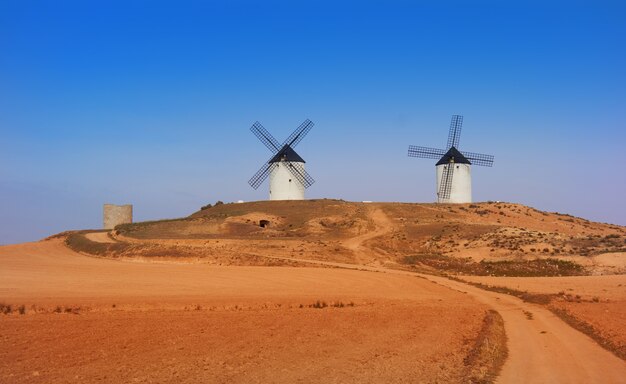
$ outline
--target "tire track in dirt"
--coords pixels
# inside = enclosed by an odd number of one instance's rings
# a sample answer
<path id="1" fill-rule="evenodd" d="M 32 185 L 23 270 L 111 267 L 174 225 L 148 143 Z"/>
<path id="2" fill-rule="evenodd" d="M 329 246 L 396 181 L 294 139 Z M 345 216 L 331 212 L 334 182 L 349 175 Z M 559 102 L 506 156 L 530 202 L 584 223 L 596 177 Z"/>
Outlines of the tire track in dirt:
<path id="1" fill-rule="evenodd" d="M 354 252 L 357 256 L 365 254 L 375 259 L 382 254 L 384 254 L 384 251 L 379 249 L 373 249 L 370 247 L 365 246 L 365 243 L 370 240 L 384 235 L 392 231 L 393 227 L 393 223 L 380 208 L 368 207 L 367 217 L 374 224 L 374 230 L 368 231 L 366 233 L 343 240 L 342 245 Z"/>

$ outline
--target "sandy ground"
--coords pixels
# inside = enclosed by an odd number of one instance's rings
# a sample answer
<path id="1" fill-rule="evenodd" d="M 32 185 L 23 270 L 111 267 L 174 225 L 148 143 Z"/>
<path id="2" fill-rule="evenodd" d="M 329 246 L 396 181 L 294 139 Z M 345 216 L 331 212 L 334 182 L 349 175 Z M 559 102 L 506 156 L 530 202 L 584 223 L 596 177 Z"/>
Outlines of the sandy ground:
<path id="1" fill-rule="evenodd" d="M 87 257 L 68 250 L 59 240 L 0 247 L 0 301 L 14 306 L 25 305 L 27 314 L 0 315 L 0 383 L 127 382 L 180 382 L 247 383 L 340 382 L 344 383 L 407 382 L 458 382 L 464 366 L 463 361 L 480 327 L 486 308 L 464 294 L 413 276 L 328 268 L 249 267 L 217 267 L 204 265 L 135 263 Z M 317 300 L 332 305 L 322 309 L 310 308 Z"/>
<path id="2" fill-rule="evenodd" d="M 469 257 L 476 261 L 520 261 L 539 259 L 566 260 L 585 266 L 586 270 L 595 274 L 617 274 L 626 272 L 626 259 L 622 251 L 626 235 L 626 228 L 609 224 L 595 223 L 582 219 L 555 213 L 541 212 L 529 207 L 507 203 L 484 203 L 452 205 L 391 203 L 358 203 L 322 199 L 299 201 L 270 201 L 220 205 L 200 211 L 186 218 L 146 223 L 118 228 L 114 236 L 132 247 L 119 247 L 112 252 L 117 257 L 194 257 L 216 265 L 260 265 L 258 258 L 268 255 L 380 266 L 391 263 L 402 263 L 407 256 L 443 255 L 450 257 Z M 261 219 L 270 220 L 271 226 L 264 228 L 258 226 Z M 562 276 L 580 273 L 565 267 Z M 77 239 L 74 249 L 90 250 L 88 245 L 80 246 Z"/>
<path id="3" fill-rule="evenodd" d="M 626 383 L 626 363 L 601 347 L 587 336 L 573 329 L 547 309 L 541 306 L 525 302 L 513 296 L 484 290 L 459 282 L 440 277 L 387 269 L 379 267 L 361 266 L 310 260 L 311 263 L 330 265 L 339 267 L 384 272 L 388 274 L 419 276 L 446 287 L 468 294 L 480 302 L 498 311 L 503 318 L 508 339 L 509 356 L 497 381 L 501 383 Z"/>
<path id="4" fill-rule="evenodd" d="M 504 317 L 506 333 L 509 339 L 509 357 L 497 382 L 501 383 L 626 383 L 626 363 L 602 348 L 587 336 L 571 328 L 547 309 L 537 305 L 526 303 L 512 296 L 485 291 L 456 282 L 441 282 L 451 287 L 456 285 L 458 289 L 464 289 L 475 298 L 497 310 Z"/>
<path id="5" fill-rule="evenodd" d="M 162 264 L 108 260 L 82 256 L 66 249 L 58 240 L 0 248 L 0 300 L 33 309 L 32 313 L 0 316 L 0 382 L 140 381 L 148 382 L 459 382 L 463 363 L 486 308 L 493 308 L 502 315 L 508 339 L 509 357 L 497 382 L 506 383 L 626 383 L 626 363 L 569 326 L 543 307 L 448 279 L 383 268 L 373 263 L 367 266 L 291 257 L 283 259 L 328 267 L 324 268 L 260 267 L 220 267 L 198 264 Z M 384 250 L 370 248 L 374 239 L 388 234 L 393 223 L 374 206 L 367 213 L 372 226 L 363 236 L 354 236 L 344 244 L 365 260 L 376 260 Z M 558 288 L 534 281 L 542 289 L 573 289 L 592 296 L 603 289 L 617 291 L 614 280 L 554 280 Z M 347 307 L 309 308 L 317 300 L 329 303 L 354 303 Z M 63 313 L 66 305 L 80 314 L 48 313 L 58 306 Z"/>
<path id="6" fill-rule="evenodd" d="M 129 262 L 84 256 L 68 250 L 59 239 L 41 242 L 7 246 L 0 248 L 0 294 L 4 301 L 29 305 L 64 304 L 64 300 L 86 303 L 141 303 L 164 300 L 171 303 L 179 302 L 184 303 L 201 299 L 207 302 L 218 301 L 225 297 L 244 300 L 261 298 L 269 300 L 287 301 L 293 298 L 312 300 L 370 300 L 374 299 L 415 300 L 433 299 L 433 290 L 439 293 L 441 289 L 420 279 L 385 275 L 378 273 L 361 273 L 343 269 L 282 267 L 278 268 L 240 267 L 232 268 L 189 263 L 171 264 L 140 262 Z M 412 289 L 416 283 L 421 289 Z"/>
<path id="7" fill-rule="evenodd" d="M 581 276 L 559 277 L 500 277 L 478 276 L 464 276 L 463 279 L 468 281 L 492 285 L 503 286 L 522 291 L 537 293 L 552 294 L 567 293 L 575 295 L 579 295 L 584 299 L 589 300 L 595 297 L 606 300 L 626 300 L 626 275 L 609 275 L 605 276 Z"/>
<path id="8" fill-rule="evenodd" d="M 554 300 L 552 305 L 557 308 L 564 309 L 572 315 L 590 325 L 605 338 L 612 341 L 617 348 L 626 349 L 626 275 L 610 275 L 602 276 L 555 277 L 551 278 L 541 277 L 528 278 L 516 277 L 464 277 L 465 280 L 496 286 L 501 286 L 533 293 L 554 294 L 559 296 Z"/>
<path id="9" fill-rule="evenodd" d="M 109 237 L 109 233 L 107 232 L 93 232 L 85 235 L 89 240 L 102 243 L 114 243 L 117 242 L 113 239 Z"/>

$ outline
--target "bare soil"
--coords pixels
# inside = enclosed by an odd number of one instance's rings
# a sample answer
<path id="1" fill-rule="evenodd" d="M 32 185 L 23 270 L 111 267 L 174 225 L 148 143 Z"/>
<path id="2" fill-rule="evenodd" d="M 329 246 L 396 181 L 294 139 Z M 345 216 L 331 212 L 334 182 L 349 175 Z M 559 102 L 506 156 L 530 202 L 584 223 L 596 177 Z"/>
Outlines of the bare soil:
<path id="1" fill-rule="evenodd" d="M 120 244 L 110 244 L 100 252 L 94 245 L 91 253 L 106 254 L 113 257 L 194 257 L 215 265 L 261 265 L 263 257 L 269 254 L 286 258 L 301 258 L 372 265 L 401 265 L 407 257 L 428 267 L 461 274 L 476 274 L 505 276 L 545 276 L 626 273 L 626 229 L 615 225 L 596 223 L 562 214 L 542 212 L 522 205 L 507 203 L 485 203 L 450 205 L 391 203 L 356 203 L 337 200 L 309 200 L 305 201 L 271 201 L 221 205 L 199 211 L 187 218 L 118 226 L 113 234 Z M 76 250 L 90 252 L 90 246 L 80 239 L 70 238 L 70 246 Z M 261 220 L 269 220 L 270 226 L 263 228 L 259 225 Z M 440 266 L 441 260 L 451 260 Z"/>
<path id="2" fill-rule="evenodd" d="M 549 306 L 565 312 L 583 325 L 589 327 L 589 331 L 595 333 L 601 338 L 608 341 L 613 349 L 622 357 L 626 357 L 626 275 L 611 275 L 607 276 L 585 276 L 549 278 L 489 277 L 465 276 L 463 280 L 499 287 L 505 287 L 519 291 L 523 291 L 531 293 L 553 295 Z"/>
<path id="3" fill-rule="evenodd" d="M 497 383 L 551 382 L 588 383 L 626 382 L 626 363 L 568 324 L 546 308 L 509 295 L 488 291 L 440 276 L 450 274 L 476 282 L 549 295 L 551 304 L 567 312 L 571 319 L 593 325 L 594 329 L 617 346 L 625 337 L 623 288 L 625 228 L 508 203 L 449 205 L 386 203 L 363 204 L 332 200 L 227 204 L 205 209 L 186 218 L 118 226 L 112 233 L 83 231 L 63 234 L 43 242 L 0 247 L 0 313 L 0 378 L 0 382 L 320 382 L 491 382 L 502 365 Z M 518 278 L 469 275 L 543 276 L 615 274 L 611 276 Z M 264 229 L 258 225 L 262 219 L 270 222 Z"/>
<path id="4" fill-rule="evenodd" d="M 505 331 L 508 341 L 508 357 L 496 382 L 501 383 L 528 383 L 532 382 L 549 383 L 622 383 L 626 375 L 626 362 L 615 354 L 605 349 L 588 336 L 573 328 L 543 305 L 534 304 L 511 295 L 486 290 L 458 281 L 443 277 L 372 266 L 364 266 L 317 261 L 308 262 L 369 271 L 376 271 L 400 275 L 419 276 L 441 285 L 469 295 L 497 311 L 503 318 Z"/>
<path id="5" fill-rule="evenodd" d="M 14 308 L 10 314 L 0 315 L 0 383 L 93 382 L 264 382 L 408 382 L 418 377 L 424 382 L 460 382 L 467 373 L 465 358 L 470 355 L 488 308 L 463 294 L 415 277 L 331 268 L 257 267 L 216 267 L 211 265 L 133 262 L 87 257 L 68 250 L 60 239 L 0 248 L 0 294 L 4 303 Z M 25 306 L 24 315 L 14 309 Z"/>

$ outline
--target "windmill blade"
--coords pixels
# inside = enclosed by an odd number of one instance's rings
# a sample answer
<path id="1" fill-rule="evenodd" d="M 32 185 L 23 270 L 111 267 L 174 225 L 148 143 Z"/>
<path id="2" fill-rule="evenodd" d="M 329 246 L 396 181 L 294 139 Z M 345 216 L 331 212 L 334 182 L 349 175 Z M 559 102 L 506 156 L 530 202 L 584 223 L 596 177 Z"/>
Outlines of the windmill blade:
<path id="1" fill-rule="evenodd" d="M 408 156 L 411 157 L 423 158 L 432 159 L 440 159 L 446 152 L 446 151 L 439 149 L 410 145 L 408 151 Z"/>
<path id="2" fill-rule="evenodd" d="M 310 187 L 315 181 L 306 171 L 302 163 L 286 162 L 282 164 L 288 165 L 288 169 L 297 180 L 306 188 Z"/>
<path id="3" fill-rule="evenodd" d="M 495 156 L 476 153 L 468 152 L 461 151 L 461 152 L 472 164 L 473 165 L 478 165 L 482 166 L 491 167 L 493 166 L 494 157 Z"/>
<path id="4" fill-rule="evenodd" d="M 453 146 L 458 149 L 460 138 L 461 131 L 463 120 L 463 115 L 453 115 L 451 121 L 448 139 L 447 145 L 446 149 L 450 149 Z"/>
<path id="5" fill-rule="evenodd" d="M 252 125 L 250 129 L 261 142 L 275 155 L 282 147 L 278 141 L 257 121 Z"/>
<path id="6" fill-rule="evenodd" d="M 444 202 L 450 198 L 453 176 L 455 167 L 455 163 L 449 163 L 443 171 L 441 182 L 439 186 L 438 195 L 438 202 L 440 203 Z"/>
<path id="7" fill-rule="evenodd" d="M 248 182 L 250 186 L 254 188 L 256 190 L 263 182 L 268 176 L 269 175 L 272 168 L 272 167 L 276 166 L 276 163 L 272 163 L 266 162 L 255 174 Z"/>
<path id="8" fill-rule="evenodd" d="M 314 123 L 307 119 L 284 141 L 283 145 L 289 145 L 293 149 L 308 133 L 311 129 L 313 127 Z"/>

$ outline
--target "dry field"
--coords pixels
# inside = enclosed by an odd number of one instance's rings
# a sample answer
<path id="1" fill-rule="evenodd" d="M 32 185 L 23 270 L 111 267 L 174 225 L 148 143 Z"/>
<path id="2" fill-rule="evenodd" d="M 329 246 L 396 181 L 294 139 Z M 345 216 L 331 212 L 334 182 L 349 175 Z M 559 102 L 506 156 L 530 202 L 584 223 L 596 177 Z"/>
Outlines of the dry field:
<path id="1" fill-rule="evenodd" d="M 418 382 L 431 383 L 492 382 L 499 371 L 498 383 L 599 383 L 626 382 L 626 364 L 620 350 L 624 344 L 625 265 L 624 260 L 626 229 L 508 203 L 452 205 L 384 203 L 364 204 L 332 200 L 227 204 L 206 208 L 186 218 L 119 226 L 113 232 L 87 231 L 64 233 L 42 242 L 0 247 L 0 313 L 0 383 L 44 382 L 244 382 L 339 382 L 343 383 Z M 530 303 L 514 296 L 525 291 L 543 296 L 542 304 Z M 498 293 L 463 283 L 457 279 L 502 287 Z M 596 342 L 564 322 L 561 318 L 595 338 Z M 261 229 L 259 221 L 268 219 L 270 226 Z"/>
<path id="2" fill-rule="evenodd" d="M 464 361 L 471 353 L 481 328 L 487 307 L 462 294 L 417 277 L 329 268 L 253 267 L 220 267 L 192 264 L 159 264 L 140 262 L 123 262 L 82 256 L 67 249 L 59 239 L 0 248 L 0 294 L 5 304 L 12 304 L 12 314 L 0 315 L 0 383 L 123 382 L 261 382 L 355 382 L 407 382 L 417 378 L 424 382 L 458 382 L 468 375 L 469 367 Z M 18 314 L 20 305 L 25 305 L 25 314 Z"/>

